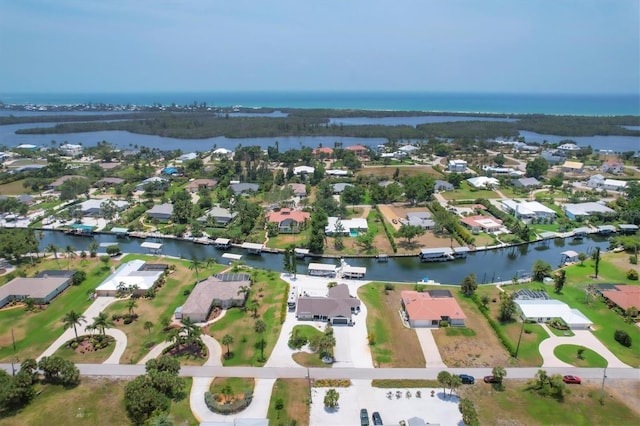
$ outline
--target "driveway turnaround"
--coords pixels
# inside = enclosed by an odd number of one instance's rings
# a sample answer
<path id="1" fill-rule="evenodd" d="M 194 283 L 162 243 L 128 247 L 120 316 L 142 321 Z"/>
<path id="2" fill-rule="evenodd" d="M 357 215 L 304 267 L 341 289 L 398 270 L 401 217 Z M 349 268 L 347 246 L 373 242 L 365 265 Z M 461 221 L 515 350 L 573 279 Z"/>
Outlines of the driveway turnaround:
<path id="1" fill-rule="evenodd" d="M 90 334 L 90 331 L 86 329 L 86 325 L 90 324 L 96 316 L 104 310 L 109 305 L 120 299 L 113 297 L 97 297 L 96 299 L 82 315 L 83 315 L 87 323 L 77 326 L 78 335 Z M 107 364 L 119 364 L 120 359 L 126 348 L 127 342 L 126 334 L 120 330 L 113 328 L 105 329 L 106 334 L 112 336 L 115 340 L 115 347 L 112 354 L 104 363 Z M 37 359 L 38 361 L 45 356 L 51 356 L 61 347 L 67 342 L 75 337 L 74 328 L 69 328 L 40 355 Z"/>
<path id="2" fill-rule="evenodd" d="M 581 346 L 588 348 L 596 352 L 607 360 L 609 368 L 632 368 L 621 361 L 603 344 L 588 330 L 572 330 L 575 336 L 557 336 L 551 332 L 546 324 L 541 324 L 550 337 L 542 341 L 539 346 L 539 350 L 543 358 L 543 367 L 571 367 L 571 365 L 563 362 L 556 357 L 553 350 L 558 346 L 566 344 Z"/>
<path id="3" fill-rule="evenodd" d="M 370 424 L 372 423 L 371 416 L 374 411 L 379 412 L 384 424 L 399 424 L 401 420 L 407 420 L 413 417 L 421 417 L 425 422 L 446 425 L 454 425 L 461 424 L 462 420 L 458 407 L 458 398 L 448 396 L 444 397 L 441 389 L 433 389 L 434 393 L 432 398 L 430 388 L 416 389 L 396 389 L 374 388 L 369 380 L 352 380 L 351 386 L 344 388 L 334 388 L 339 394 L 339 407 L 335 410 L 325 409 L 323 401 L 326 391 L 330 388 L 313 388 L 310 418 L 310 424 L 320 426 L 330 425 L 335 426 L 349 426 L 358 425 L 360 421 L 360 409 L 364 408 L 368 410 Z M 417 398 L 417 390 L 422 394 Z"/>

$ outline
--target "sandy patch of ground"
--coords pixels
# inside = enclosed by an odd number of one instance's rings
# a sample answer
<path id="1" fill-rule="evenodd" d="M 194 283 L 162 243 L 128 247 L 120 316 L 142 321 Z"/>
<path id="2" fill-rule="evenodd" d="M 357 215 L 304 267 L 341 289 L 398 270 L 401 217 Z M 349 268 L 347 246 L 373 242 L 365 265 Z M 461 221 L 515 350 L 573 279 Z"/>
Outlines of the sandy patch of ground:
<path id="1" fill-rule="evenodd" d="M 368 410 L 370 424 L 372 424 L 371 416 L 374 411 L 379 412 L 384 424 L 399 424 L 401 420 L 406 420 L 415 416 L 423 418 L 426 422 L 445 425 L 461 424 L 461 415 L 458 409 L 458 400 L 457 396 L 442 398 L 442 389 L 434 389 L 435 396 L 431 397 L 431 389 L 424 388 L 406 389 L 394 389 L 375 388 L 370 385 L 370 381 L 353 380 L 351 386 L 347 388 L 335 388 L 340 395 L 339 400 L 339 408 L 335 410 L 326 410 L 323 401 L 326 391 L 330 388 L 313 388 L 310 421 L 311 425 L 351 426 L 360 424 L 360 409 L 364 408 Z M 401 391 L 401 397 L 397 399 L 396 394 L 397 390 Z M 415 396 L 417 391 L 421 392 L 420 399 Z M 394 394 L 390 399 L 387 395 L 390 391 Z M 407 398 L 407 390 L 411 396 Z"/>

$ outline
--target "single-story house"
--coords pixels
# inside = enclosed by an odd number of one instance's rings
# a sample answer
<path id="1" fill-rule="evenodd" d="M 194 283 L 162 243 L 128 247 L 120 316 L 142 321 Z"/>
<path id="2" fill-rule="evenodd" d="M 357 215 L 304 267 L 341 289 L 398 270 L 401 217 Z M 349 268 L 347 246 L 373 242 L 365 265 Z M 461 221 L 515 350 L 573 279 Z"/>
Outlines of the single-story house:
<path id="1" fill-rule="evenodd" d="M 206 222 L 209 217 L 213 217 L 217 226 L 225 226 L 233 220 L 237 216 L 237 212 L 232 212 L 228 209 L 224 208 L 219 205 L 215 205 L 202 216 L 197 219 L 200 222 Z"/>
<path id="2" fill-rule="evenodd" d="M 515 299 L 514 301 L 518 307 L 522 319 L 533 321 L 540 323 L 550 321 L 556 318 L 560 318 L 572 329 L 588 329 L 593 323 L 578 310 L 570 308 L 566 303 L 555 299 L 528 299 L 524 300 L 520 299 Z"/>
<path id="3" fill-rule="evenodd" d="M 329 147 L 320 147 L 318 148 L 317 148 L 312 151 L 313 155 L 317 156 L 324 155 L 330 158 L 333 154 L 333 149 Z"/>
<path id="4" fill-rule="evenodd" d="M 267 221 L 277 223 L 279 232 L 288 233 L 298 233 L 302 224 L 310 219 L 310 213 L 298 210 L 293 210 L 288 208 L 284 208 L 278 211 L 274 211 L 267 214 Z"/>
<path id="5" fill-rule="evenodd" d="M 173 214 L 173 205 L 169 203 L 164 203 L 166 204 L 155 205 L 147 211 L 147 216 L 150 218 L 154 218 L 162 221 L 166 221 L 170 220 Z"/>
<path id="6" fill-rule="evenodd" d="M 572 161 L 565 161 L 563 165 L 562 166 L 562 170 L 563 172 L 576 173 L 582 173 L 584 170 L 584 163 L 580 162 Z"/>
<path id="7" fill-rule="evenodd" d="M 211 153 L 215 156 L 220 157 L 227 157 L 229 158 L 233 156 L 234 152 L 231 150 L 224 148 L 217 148 Z"/>
<path id="8" fill-rule="evenodd" d="M 159 176 L 155 176 L 146 179 L 136 185 L 136 191 L 143 191 L 147 185 L 155 186 L 160 187 L 164 189 L 168 188 L 170 183 L 168 179 Z"/>
<path id="9" fill-rule="evenodd" d="M 418 212 L 408 212 L 406 215 L 406 224 L 412 226 L 418 226 L 424 229 L 431 229 L 435 226 L 435 222 L 432 220 L 430 212 L 424 211 Z"/>
<path id="10" fill-rule="evenodd" d="M 503 224 L 501 220 L 496 218 L 480 215 L 476 215 L 474 216 L 468 216 L 461 219 L 461 222 L 467 227 L 474 233 L 484 232 L 489 233 L 495 233 L 501 231 L 503 228 Z"/>
<path id="11" fill-rule="evenodd" d="M 192 193 L 198 192 L 201 188 L 214 189 L 218 182 L 212 179 L 194 179 L 187 184 L 185 188 L 188 191 Z"/>
<path id="12" fill-rule="evenodd" d="M 398 151 L 402 152 L 408 155 L 412 155 L 415 151 L 419 150 L 419 148 L 413 145 L 407 144 L 408 145 L 404 145 L 398 148 Z"/>
<path id="13" fill-rule="evenodd" d="M 170 166 L 172 167 L 167 167 L 163 169 L 162 169 L 161 173 L 165 175 L 175 175 L 179 174 L 179 170 L 175 167 Z"/>
<path id="14" fill-rule="evenodd" d="M 479 189 L 485 189 L 493 187 L 497 187 L 499 184 L 499 180 L 495 178 L 491 177 L 481 176 L 470 178 L 466 181 L 473 187 Z"/>
<path id="15" fill-rule="evenodd" d="M 625 311 L 630 308 L 633 307 L 640 310 L 640 287 L 631 285 L 618 284 L 620 285 L 614 285 L 609 289 L 600 291 L 601 294 L 610 301 Z"/>
<path id="16" fill-rule="evenodd" d="M 306 184 L 296 183 L 290 183 L 282 186 L 284 188 L 288 187 L 291 188 L 294 194 L 294 196 L 303 198 L 307 196 Z"/>
<path id="17" fill-rule="evenodd" d="M 563 205 L 563 209 L 568 218 L 572 220 L 578 220 L 576 219 L 587 217 L 596 214 L 608 215 L 616 213 L 615 211 L 603 204 L 596 202 L 587 202 L 574 204 L 569 203 Z"/>
<path id="18" fill-rule="evenodd" d="M 78 205 L 81 212 L 83 216 L 92 216 L 101 215 L 103 210 L 106 205 L 112 204 L 119 211 L 126 209 L 129 205 L 128 201 L 118 200 L 90 199 L 83 202 Z"/>
<path id="19" fill-rule="evenodd" d="M 67 144 L 60 145 L 59 148 L 60 150 L 64 155 L 73 157 L 81 155 L 83 151 L 83 145 L 65 143 Z"/>
<path id="20" fill-rule="evenodd" d="M 580 149 L 577 144 L 573 143 L 565 143 L 558 146 L 557 149 L 564 151 L 571 152 L 579 151 Z"/>
<path id="21" fill-rule="evenodd" d="M 455 189 L 453 184 L 450 183 L 446 181 L 440 180 L 436 180 L 435 183 L 434 190 L 437 191 L 452 191 Z"/>
<path id="22" fill-rule="evenodd" d="M 95 182 L 94 186 L 99 187 L 97 188 L 116 186 L 121 184 L 125 182 L 126 180 L 122 178 L 114 177 L 105 177 Z"/>
<path id="23" fill-rule="evenodd" d="M 183 305 L 181 310 L 182 318 L 188 318 L 195 322 L 206 322 L 213 307 L 217 306 L 223 309 L 242 306 L 245 301 L 246 293 L 240 290 L 244 287 L 251 287 L 251 280 L 249 274 L 237 274 L 230 273 L 226 274 L 217 274 L 199 282 L 192 291 L 188 298 Z"/>
<path id="24" fill-rule="evenodd" d="M 28 194 L 21 194 L 16 197 L 17 201 L 18 201 L 24 204 L 31 205 L 35 202 L 34 197 Z"/>
<path id="25" fill-rule="evenodd" d="M 26 278 L 20 277 L 15 278 L 4 285 L 0 287 L 0 308 L 14 300 L 23 300 L 27 298 L 31 299 L 36 303 L 41 304 L 48 303 L 69 286 L 75 271 L 43 271 L 35 277 Z"/>
<path id="26" fill-rule="evenodd" d="M 235 194 L 252 193 L 250 192 L 256 193 L 259 189 L 259 184 L 251 183 L 233 183 L 229 185 Z"/>
<path id="27" fill-rule="evenodd" d="M 313 174 L 315 170 L 315 168 L 310 166 L 306 166 L 302 165 L 304 166 L 297 166 L 293 168 L 293 171 L 294 175 Z"/>
<path id="28" fill-rule="evenodd" d="M 125 291 L 129 291 L 136 295 L 143 295 L 149 290 L 154 289 L 168 265 L 161 265 L 157 268 L 152 264 L 148 266 L 143 260 L 134 260 L 123 264 L 119 267 L 96 288 L 96 296 L 115 296 L 118 292 Z"/>
<path id="29" fill-rule="evenodd" d="M 345 219 L 341 219 L 337 217 L 328 217 L 328 224 L 325 228 L 325 235 L 334 235 L 340 233 L 349 236 L 356 236 L 359 232 L 368 232 L 368 227 L 367 220 L 363 218 Z M 341 230 L 338 229 L 341 227 Z"/>
<path id="30" fill-rule="evenodd" d="M 541 182 L 537 180 L 537 179 L 533 177 L 528 177 L 530 178 L 521 178 L 512 180 L 512 183 L 514 187 L 521 188 L 533 188 L 541 186 Z"/>
<path id="31" fill-rule="evenodd" d="M 349 146 L 345 148 L 346 150 L 354 152 L 357 156 L 363 156 L 367 154 L 368 150 L 368 148 L 364 146 L 357 144 L 355 145 Z"/>
<path id="32" fill-rule="evenodd" d="M 564 163 L 566 160 L 566 155 L 563 151 L 555 150 L 543 150 L 540 155 L 546 161 L 551 164 L 555 164 Z"/>
<path id="33" fill-rule="evenodd" d="M 59 178 L 54 181 L 48 185 L 47 184 L 47 189 L 55 190 L 59 187 L 65 182 L 71 179 L 82 179 L 86 180 L 87 178 L 86 176 L 78 175 L 67 175 Z"/>
<path id="34" fill-rule="evenodd" d="M 600 166 L 600 171 L 604 173 L 618 174 L 622 174 L 623 173 L 625 168 L 624 164 L 616 161 L 608 161 L 604 163 L 603 163 L 601 167 Z"/>
<path id="35" fill-rule="evenodd" d="M 521 219 L 538 219 L 542 218 L 553 219 L 556 215 L 555 211 L 550 208 L 545 206 L 539 202 L 535 201 L 517 201 L 510 199 L 505 199 L 501 201 L 502 209 L 508 213 L 512 214 Z"/>
<path id="36" fill-rule="evenodd" d="M 353 186 L 353 184 L 349 183 L 336 183 L 332 185 L 333 194 L 341 194 L 343 191 L 344 193 L 345 188 L 349 186 Z"/>
<path id="37" fill-rule="evenodd" d="M 453 160 L 449 160 L 448 167 L 448 171 L 462 173 L 466 171 L 468 163 L 464 160 L 455 159 Z"/>
<path id="38" fill-rule="evenodd" d="M 349 295 L 349 287 L 345 284 L 340 284 L 328 289 L 327 297 L 314 297 L 304 294 L 298 298 L 296 310 L 296 318 L 299 320 L 315 320 L 326 321 L 333 325 L 353 325 L 352 314 L 359 311 L 361 302 L 355 297 Z"/>
<path id="39" fill-rule="evenodd" d="M 176 159 L 176 161 L 181 162 L 185 162 L 196 159 L 198 157 L 197 153 L 193 152 L 189 153 L 187 153 L 180 156 Z"/>
<path id="40" fill-rule="evenodd" d="M 401 291 L 401 306 L 411 327 L 415 328 L 422 327 L 439 327 L 441 321 L 448 321 L 451 326 L 464 326 L 466 317 L 463 311 L 449 290 L 430 290 L 425 292 L 409 291 Z"/>
<path id="41" fill-rule="evenodd" d="M 488 177 L 489 176 L 497 175 L 502 176 L 519 177 L 524 175 L 524 172 L 514 169 L 510 167 L 506 167 L 490 166 L 486 165 L 482 167 L 482 169 Z"/>
<path id="42" fill-rule="evenodd" d="M 590 177 L 587 183 L 587 186 L 597 189 L 602 189 L 615 191 L 619 191 L 621 192 L 625 190 L 627 183 L 626 181 L 604 178 L 603 175 L 598 174 Z"/>
<path id="43" fill-rule="evenodd" d="M 326 170 L 325 173 L 328 176 L 343 177 L 348 176 L 349 172 L 347 170 L 333 169 L 329 169 L 331 170 Z"/>

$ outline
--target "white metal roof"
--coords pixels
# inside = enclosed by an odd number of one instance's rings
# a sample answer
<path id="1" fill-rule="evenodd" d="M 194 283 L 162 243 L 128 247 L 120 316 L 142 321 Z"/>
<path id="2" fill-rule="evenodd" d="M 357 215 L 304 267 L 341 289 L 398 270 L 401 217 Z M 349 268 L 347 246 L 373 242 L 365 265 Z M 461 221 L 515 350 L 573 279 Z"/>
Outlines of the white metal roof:
<path id="1" fill-rule="evenodd" d="M 331 264 L 313 263 L 309 263 L 308 268 L 308 270 L 315 270 L 330 271 L 334 271 L 336 270 L 336 266 Z"/>
<path id="2" fill-rule="evenodd" d="M 159 250 L 162 246 L 162 244 L 160 243 L 147 242 L 143 242 L 141 245 L 141 247 L 146 248 L 153 250 Z"/>
<path id="3" fill-rule="evenodd" d="M 235 260 L 240 260 L 242 257 L 242 255 L 230 253 L 224 253 L 223 255 L 222 253 L 222 258 L 225 258 Z"/>

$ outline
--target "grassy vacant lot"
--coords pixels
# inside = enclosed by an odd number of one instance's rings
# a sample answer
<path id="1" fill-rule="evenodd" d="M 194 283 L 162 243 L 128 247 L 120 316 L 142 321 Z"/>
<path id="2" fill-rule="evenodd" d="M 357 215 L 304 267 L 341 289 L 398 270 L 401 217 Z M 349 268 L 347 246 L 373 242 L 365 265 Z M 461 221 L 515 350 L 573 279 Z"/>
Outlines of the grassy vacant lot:
<path id="1" fill-rule="evenodd" d="M 497 194 L 493 191 L 487 190 L 479 190 L 473 189 L 466 181 L 461 183 L 460 188 L 453 191 L 446 191 L 441 193 L 442 197 L 447 200 L 474 200 L 480 198 L 490 199 L 491 198 L 499 198 Z"/>
<path id="2" fill-rule="evenodd" d="M 385 295 L 384 283 L 371 283 L 359 288 L 358 297 L 366 304 L 368 312 L 366 321 L 368 333 L 374 338 L 375 342 L 371 349 L 374 365 L 378 367 L 414 367 L 419 368 L 425 366 L 425 359 L 415 331 L 404 327 L 399 316 L 400 304 L 400 291 L 413 289 L 412 285 L 395 285 L 394 290 L 387 291 Z"/>
<path id="3" fill-rule="evenodd" d="M 120 380 L 82 378 L 82 384 L 70 390 L 60 386 L 45 385 L 38 388 L 41 392 L 28 406 L 16 413 L 0 418 L 0 423 L 7 426 L 38 425 L 46 426 L 53 425 L 122 425 L 130 424 L 123 403 L 125 381 Z"/>
<path id="4" fill-rule="evenodd" d="M 71 269 L 84 269 L 87 273 L 87 279 L 78 286 L 71 286 L 49 304 L 43 311 L 35 312 L 26 312 L 20 307 L 0 310 L 0 360 L 7 361 L 13 359 L 12 336 L 12 329 L 16 344 L 16 354 L 20 360 L 37 357 L 56 339 L 64 332 L 63 325 L 61 321 L 65 314 L 70 311 L 83 312 L 91 303 L 88 294 L 89 290 L 95 289 L 109 274 L 109 267 L 105 268 L 96 260 L 89 260 L 84 267 L 80 260 L 71 260 Z M 59 269 L 54 260 L 46 260 L 32 267 L 25 267 L 28 276 L 32 276 L 38 271 L 49 269 Z M 66 261 L 60 261 L 61 268 L 66 266 Z M 89 317 L 86 321 L 92 321 Z"/>
<path id="5" fill-rule="evenodd" d="M 231 346 L 232 357 L 228 359 L 223 357 L 223 365 L 228 366 L 249 365 L 258 366 L 263 365 L 258 362 L 260 355 L 259 342 L 261 338 L 254 330 L 256 320 L 261 318 L 266 324 L 266 330 L 263 337 L 265 341 L 264 354 L 267 359 L 274 347 L 281 330 L 281 308 L 285 300 L 287 283 L 280 279 L 277 273 L 257 270 L 252 273 L 254 279 L 248 299 L 250 301 L 256 297 L 259 303 L 258 318 L 254 318 L 251 310 L 244 310 L 240 308 L 229 309 L 223 318 L 213 324 L 209 328 L 209 334 L 220 342 L 225 334 L 233 336 L 234 342 Z"/>
<path id="6" fill-rule="evenodd" d="M 120 362 L 127 363 L 140 361 L 148 351 L 150 343 L 157 344 L 165 341 L 166 335 L 160 322 L 161 318 L 171 318 L 176 307 L 181 306 L 189 296 L 184 294 L 185 290 L 194 288 L 195 279 L 195 270 L 189 270 L 189 261 L 166 258 L 159 259 L 153 256 L 135 255 L 128 255 L 124 257 L 123 262 L 140 259 L 150 262 L 160 262 L 175 265 L 175 271 L 167 276 L 165 284 L 159 289 L 154 299 L 137 299 L 137 306 L 133 312 L 139 315 L 137 320 L 127 325 L 120 323 L 116 327 L 127 334 L 127 347 Z M 129 313 L 126 307 L 127 299 L 118 301 L 106 308 L 105 312 L 110 316 L 115 313 L 124 314 Z M 208 268 L 199 267 L 199 275 L 200 279 L 224 269 L 224 265 L 214 265 Z M 154 325 L 150 333 L 143 328 L 146 321 L 151 321 Z"/>
<path id="7" fill-rule="evenodd" d="M 356 176 L 359 175 L 382 177 L 389 179 L 392 179 L 396 169 L 399 168 L 399 177 L 409 177 L 424 173 L 432 176 L 437 179 L 441 178 L 442 174 L 436 171 L 430 166 L 423 166 L 403 165 L 396 166 L 389 165 L 391 166 L 379 166 L 365 167 L 356 172 Z"/>
<path id="8" fill-rule="evenodd" d="M 25 179 L 22 179 L 0 185 L 0 194 L 7 196 L 15 196 L 27 193 L 31 193 L 30 188 L 25 188 L 23 185 Z"/>
<path id="9" fill-rule="evenodd" d="M 450 367 L 482 367 L 505 366 L 510 362 L 509 354 L 500 342 L 482 314 L 473 302 L 460 293 L 457 287 L 449 288 L 467 317 L 465 321 L 466 327 L 450 327 L 438 329 L 432 332 L 439 349 L 442 358 L 445 364 Z"/>
<path id="10" fill-rule="evenodd" d="M 305 230 L 298 234 L 280 234 L 274 237 L 270 237 L 267 243 L 267 247 L 273 248 L 286 249 L 289 245 L 293 244 L 297 247 L 308 241 L 311 233 L 311 227 Z"/>
<path id="11" fill-rule="evenodd" d="M 519 338 L 521 330 L 523 330 L 522 336 L 518 354 L 518 360 L 510 359 L 514 365 L 525 366 L 538 366 L 542 365 L 543 360 L 539 352 L 539 346 L 542 341 L 549 337 L 545 330 L 540 326 L 536 324 L 525 324 L 523 329 L 521 322 L 515 320 L 505 323 L 498 322 L 500 327 L 515 348 Z M 488 305 L 492 317 L 497 321 L 500 301 L 499 296 L 500 291 L 494 286 L 482 286 L 478 288 L 477 293 L 480 297 L 487 295 L 490 301 Z M 466 304 L 469 306 L 474 303 L 469 299 Z M 495 336 L 495 332 L 491 329 L 492 335 Z M 479 309 L 474 305 L 474 310 Z M 467 312 L 467 307 L 462 308 Z M 483 321 L 486 322 L 483 317 Z"/>
<path id="12" fill-rule="evenodd" d="M 307 379 L 277 379 L 273 387 L 267 416 L 271 425 L 290 425 L 295 424 L 301 426 L 309 424 L 310 408 L 307 402 L 309 399 L 309 388 Z M 276 401 L 282 400 L 284 407 L 280 410 L 276 410 Z"/>
<path id="13" fill-rule="evenodd" d="M 608 362 L 596 352 L 585 347 L 581 357 L 582 358 L 578 358 L 578 350 L 582 346 L 566 344 L 558 346 L 554 349 L 554 355 L 562 361 L 578 367 L 603 368 L 607 366 Z"/>
<path id="14" fill-rule="evenodd" d="M 595 381 L 593 384 L 584 384 L 569 387 L 570 393 L 561 401 L 551 398 L 545 398 L 527 390 L 526 381 L 518 380 L 506 380 L 504 391 L 495 391 L 488 385 L 482 383 L 472 386 L 462 386 L 458 392 L 462 397 L 468 397 L 473 401 L 478 414 L 480 424 L 536 425 L 541 424 L 568 425 L 637 425 L 640 419 L 633 411 L 618 398 L 611 396 L 606 399 L 604 405 L 599 404 L 600 388 Z"/>

